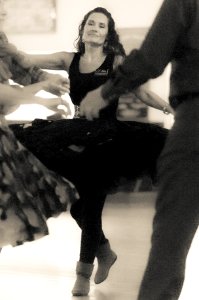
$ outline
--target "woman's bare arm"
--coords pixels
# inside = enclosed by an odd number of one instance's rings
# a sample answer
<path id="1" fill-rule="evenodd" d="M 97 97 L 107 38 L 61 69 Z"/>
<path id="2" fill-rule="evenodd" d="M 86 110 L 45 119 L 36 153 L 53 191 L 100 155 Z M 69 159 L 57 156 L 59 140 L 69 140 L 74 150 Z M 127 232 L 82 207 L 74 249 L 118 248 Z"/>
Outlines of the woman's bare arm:
<path id="1" fill-rule="evenodd" d="M 25 68 L 29 68 L 33 66 L 36 66 L 45 69 L 64 70 L 68 71 L 70 65 L 73 58 L 74 54 L 73 52 L 58 52 L 50 54 L 28 54 L 23 52 L 19 52 L 18 58 L 17 56 L 16 59 L 21 66 Z"/>
<path id="2" fill-rule="evenodd" d="M 164 100 L 159 96 L 155 93 L 151 91 L 147 90 L 141 86 L 133 91 L 133 92 L 138 99 L 139 99 L 147 105 L 162 111 L 165 113 L 169 113 L 174 114 L 174 110 L 172 108 L 169 104 L 169 103 Z"/>
<path id="3" fill-rule="evenodd" d="M 147 105 L 159 110 L 161 110 L 165 113 L 169 113 L 174 114 L 174 110 L 172 108 L 169 104 L 169 103 L 162 99 L 160 96 L 153 92 L 148 90 L 142 86 L 133 91 L 133 92 L 137 98 Z M 114 69 L 122 63 L 124 59 L 124 57 L 119 55 L 115 57 L 114 65 Z"/>

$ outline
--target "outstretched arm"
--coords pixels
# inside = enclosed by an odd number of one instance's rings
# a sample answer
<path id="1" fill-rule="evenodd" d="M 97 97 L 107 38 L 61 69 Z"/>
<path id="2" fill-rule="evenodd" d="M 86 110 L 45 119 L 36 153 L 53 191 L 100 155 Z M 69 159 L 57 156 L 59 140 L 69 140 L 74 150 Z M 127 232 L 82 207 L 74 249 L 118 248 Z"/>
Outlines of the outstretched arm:
<path id="1" fill-rule="evenodd" d="M 92 120 L 99 117 L 99 112 L 108 105 L 108 102 L 101 97 L 101 93 L 102 85 L 101 87 L 88 93 L 80 105 L 80 114 L 84 116 L 89 120 Z M 138 98 L 147 105 L 162 111 L 166 114 L 170 113 L 174 115 L 174 111 L 170 105 L 164 100 L 156 94 L 150 91 L 145 90 L 143 87 L 142 87 L 135 89 L 133 92 L 136 96 Z"/>
<path id="2" fill-rule="evenodd" d="M 12 80 L 19 84 L 24 86 L 28 86 L 34 84 L 36 84 L 34 86 L 30 86 L 29 89 L 31 89 L 36 92 L 42 89 L 46 91 L 54 94 L 58 96 L 69 92 L 70 88 L 70 83 L 68 79 L 60 75 L 56 74 L 51 74 L 47 72 L 45 72 L 39 68 L 34 66 L 26 69 L 22 67 L 13 59 L 10 68 L 12 75 Z M 47 80 L 49 84 L 44 84 L 41 82 L 46 82 Z M 41 86 L 40 84 L 36 83 L 41 83 Z M 38 87 L 42 86 L 42 88 Z"/>
<path id="3" fill-rule="evenodd" d="M 27 90 L 25 89 L 27 88 L 16 88 L 5 84 L 1 84 L 0 82 L 0 87 L 1 91 L 0 96 L 0 105 L 6 106 L 10 106 L 20 104 L 34 104 L 34 103 L 38 104 L 42 104 L 44 99 L 40 97 L 35 96 L 33 93 Z"/>
<path id="4" fill-rule="evenodd" d="M 30 67 L 36 66 L 43 69 L 61 70 L 65 70 L 68 71 L 71 62 L 74 55 L 74 53 L 70 52 L 58 52 L 50 54 L 38 54 L 40 55 L 34 54 L 28 54 L 21 51 L 19 51 L 17 56 L 16 57 L 17 62 L 23 67 L 26 68 L 32 68 Z"/>
<path id="5" fill-rule="evenodd" d="M 6 70 L 7 72 L 5 73 L 1 65 L 0 74 L 0 78 L 3 80 L 9 79 L 8 75 L 11 76 L 14 81 L 20 84 L 25 86 L 42 81 L 47 80 L 54 80 L 54 91 L 48 90 L 46 91 L 57 93 L 55 94 L 59 95 L 63 93 L 69 92 L 68 80 L 64 78 L 59 75 L 54 74 L 50 74 L 41 70 L 41 68 L 58 69 L 66 70 L 67 72 L 67 67 L 72 59 L 73 55 L 72 53 L 62 52 L 58 52 L 53 54 L 45 55 L 29 55 L 25 53 L 18 50 L 13 44 L 9 43 L 5 33 L 0 32 L 0 55 L 2 58 L 6 57 L 7 61 L 2 63 L 5 68 L 5 63 L 10 65 Z M 60 87 L 61 85 L 61 89 L 57 91 L 55 87 L 56 82 Z"/>
<path id="6" fill-rule="evenodd" d="M 68 103 L 66 103 L 63 99 L 59 97 L 49 98 L 45 98 L 39 97 L 34 95 L 33 91 L 27 87 L 11 86 L 3 84 L 0 83 L 0 87 L 1 91 L 0 96 L 0 114 L 5 114 L 5 115 L 13 111 L 21 104 L 39 104 L 57 112 L 61 112 L 64 115 L 67 110 L 68 112 Z M 63 105 L 62 106 L 63 109 L 58 109 L 59 105 Z"/>

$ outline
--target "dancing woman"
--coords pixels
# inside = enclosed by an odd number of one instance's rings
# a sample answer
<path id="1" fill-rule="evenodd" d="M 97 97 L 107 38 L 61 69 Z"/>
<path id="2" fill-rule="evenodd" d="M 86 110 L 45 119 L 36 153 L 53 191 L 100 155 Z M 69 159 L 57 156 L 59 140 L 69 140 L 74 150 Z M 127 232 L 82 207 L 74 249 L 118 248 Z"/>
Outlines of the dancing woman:
<path id="1" fill-rule="evenodd" d="M 167 130 L 152 124 L 144 124 L 137 122 L 122 122 L 117 120 L 116 115 L 118 100 L 116 98 L 114 103 L 101 112 L 101 118 L 92 122 L 79 118 L 71 120 L 60 120 L 56 121 L 36 120 L 28 127 L 13 125 L 12 129 L 23 144 L 31 150 L 46 166 L 72 181 L 75 185 L 80 195 L 80 200 L 73 204 L 70 212 L 82 230 L 80 256 L 77 266 L 77 279 L 72 294 L 78 296 L 83 296 L 88 294 L 90 286 L 89 280 L 92 273 L 94 259 L 97 258 L 98 268 L 94 280 L 96 284 L 100 283 L 106 279 L 110 268 L 117 258 L 102 230 L 101 217 L 106 196 L 112 186 L 121 176 L 134 179 L 146 173 L 154 177 L 157 158 L 164 144 L 167 134 Z M 66 70 L 69 74 L 70 84 L 70 95 L 73 103 L 76 107 L 76 117 L 80 117 L 78 113 L 78 107 L 86 94 L 100 86 L 108 80 L 114 70 L 123 60 L 125 53 L 115 29 L 115 24 L 111 15 L 106 9 L 99 7 L 87 13 L 79 26 L 79 37 L 77 43 L 77 53 L 60 52 L 48 55 L 40 55 L 36 56 L 26 55 L 19 57 L 20 63 L 26 67 L 36 65 L 45 68 Z M 136 95 L 149 105 L 172 112 L 170 106 L 163 100 L 141 89 L 134 91 Z M 117 159 L 122 156 L 122 160 Z"/>

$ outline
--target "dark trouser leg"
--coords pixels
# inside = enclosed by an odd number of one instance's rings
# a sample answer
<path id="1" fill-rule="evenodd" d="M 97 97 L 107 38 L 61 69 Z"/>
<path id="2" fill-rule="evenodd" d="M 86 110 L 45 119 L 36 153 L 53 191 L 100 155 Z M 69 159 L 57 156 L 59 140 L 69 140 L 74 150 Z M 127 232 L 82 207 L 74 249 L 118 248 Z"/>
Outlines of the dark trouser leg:
<path id="1" fill-rule="evenodd" d="M 75 219 L 77 223 L 80 227 L 82 229 L 81 242 L 80 257 L 80 261 L 87 263 L 93 263 L 95 256 L 97 250 L 100 244 L 106 243 L 108 241 L 104 235 L 102 228 L 102 222 L 101 220 L 103 207 L 105 201 L 106 195 L 99 195 L 92 193 L 88 193 L 86 198 L 82 198 L 72 206 L 71 210 L 71 214 Z"/>
<path id="2" fill-rule="evenodd" d="M 160 183 L 156 206 L 156 214 L 154 220 L 153 226 L 152 245 L 147 266 L 141 286 L 138 298 L 140 300 L 177 300 L 181 292 L 184 280 L 186 258 L 193 238 L 198 226 L 199 220 L 199 141 L 199 102 L 196 106 L 194 102 L 181 104 L 177 111 L 175 124 L 171 132 L 160 159 L 159 168 Z"/>
<path id="3" fill-rule="evenodd" d="M 80 228 L 82 229 L 82 207 L 83 201 L 80 199 L 71 206 L 71 210 L 70 211 L 71 215 L 75 220 Z M 109 241 L 108 240 L 105 236 L 103 231 L 102 229 L 101 234 L 100 245 L 105 243 Z M 95 197 L 94 198 L 95 200 Z"/>

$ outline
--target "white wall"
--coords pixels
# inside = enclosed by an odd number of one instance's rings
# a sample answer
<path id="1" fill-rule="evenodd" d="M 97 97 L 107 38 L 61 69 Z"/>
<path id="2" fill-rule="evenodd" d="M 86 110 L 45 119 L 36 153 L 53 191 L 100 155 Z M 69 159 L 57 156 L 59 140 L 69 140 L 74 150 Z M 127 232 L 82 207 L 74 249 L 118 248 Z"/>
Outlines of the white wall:
<path id="1" fill-rule="evenodd" d="M 57 25 L 56 32 L 44 34 L 22 34 L 24 33 L 16 34 L 9 34 L 9 39 L 20 49 L 29 52 L 50 52 L 64 50 L 73 50 L 73 43 L 77 36 L 78 31 L 78 27 L 85 14 L 90 10 L 99 5 L 100 0 L 56 0 L 57 8 Z"/>
<path id="2" fill-rule="evenodd" d="M 114 1 L 108 0 L 101 0 L 101 5 L 108 9 L 112 14 L 113 17 L 116 22 L 117 27 L 147 27 L 151 25 L 152 21 L 160 6 L 163 1 L 164 0 L 112 0 Z"/>

